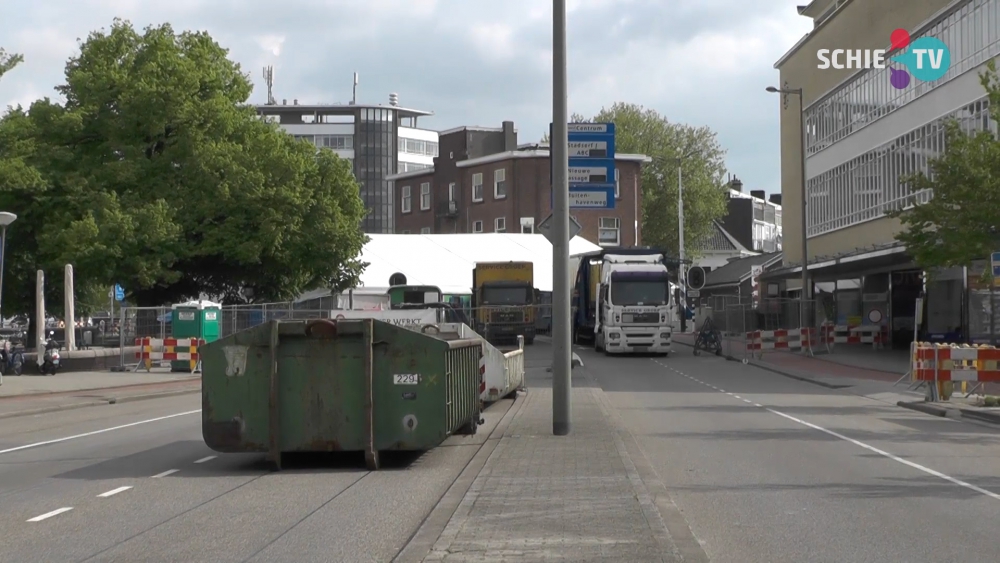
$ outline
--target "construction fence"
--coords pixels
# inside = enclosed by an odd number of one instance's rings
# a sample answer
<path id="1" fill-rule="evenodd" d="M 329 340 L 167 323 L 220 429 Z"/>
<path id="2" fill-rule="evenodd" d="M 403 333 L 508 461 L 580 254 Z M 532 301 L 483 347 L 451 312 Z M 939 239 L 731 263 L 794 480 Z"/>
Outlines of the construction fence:
<path id="1" fill-rule="evenodd" d="M 712 296 L 707 309 L 702 311 L 702 316 L 711 318 L 723 341 L 723 353 L 730 357 L 742 359 L 762 358 L 765 353 L 787 351 L 810 353 L 832 353 L 836 345 L 860 344 L 879 347 L 887 341 L 889 336 L 885 325 L 841 326 L 830 320 L 829 307 L 824 301 L 777 298 L 754 300 L 737 296 Z"/>
<path id="2" fill-rule="evenodd" d="M 140 346 L 143 339 L 162 341 L 173 336 L 171 325 L 171 307 L 127 307 L 116 313 L 116 317 L 107 329 L 108 336 L 103 344 L 122 348 L 120 365 L 127 369 L 137 368 L 141 364 L 144 369 L 148 358 L 138 358 L 124 350 L 129 347 Z M 461 317 L 449 321 L 465 322 L 476 331 L 487 331 L 502 337 L 510 333 L 512 340 L 516 342 L 517 335 L 532 332 L 536 335 L 551 335 L 551 305 L 506 306 L 475 309 L 469 308 L 455 309 Z M 263 304 L 223 306 L 219 323 L 220 338 L 274 320 L 299 320 L 336 318 L 338 309 L 303 309 L 292 303 Z"/>

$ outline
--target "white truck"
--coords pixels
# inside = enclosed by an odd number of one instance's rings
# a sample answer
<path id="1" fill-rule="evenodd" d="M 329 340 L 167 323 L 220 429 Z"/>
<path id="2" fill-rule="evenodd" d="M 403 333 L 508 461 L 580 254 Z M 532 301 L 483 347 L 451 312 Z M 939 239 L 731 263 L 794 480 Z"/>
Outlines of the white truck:
<path id="1" fill-rule="evenodd" d="M 677 312 L 664 254 L 651 250 L 643 254 L 636 249 L 627 254 L 603 254 L 600 269 L 600 276 L 596 296 L 595 349 L 610 354 L 650 353 L 668 355 L 672 350 L 672 334 Z"/>

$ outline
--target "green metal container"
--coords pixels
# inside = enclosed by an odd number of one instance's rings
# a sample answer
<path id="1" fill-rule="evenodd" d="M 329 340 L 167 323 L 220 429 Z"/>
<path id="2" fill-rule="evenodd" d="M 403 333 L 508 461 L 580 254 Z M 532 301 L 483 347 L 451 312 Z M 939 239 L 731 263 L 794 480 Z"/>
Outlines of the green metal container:
<path id="1" fill-rule="evenodd" d="M 212 343 L 220 337 L 221 305 L 205 300 L 201 300 L 173 305 L 171 316 L 171 336 L 176 339 L 186 339 L 197 338 Z M 176 360 L 171 362 L 171 372 L 193 372 L 191 361 L 187 360 Z M 178 347 L 177 352 L 188 352 L 187 347 Z"/>
<path id="2" fill-rule="evenodd" d="M 218 453 L 265 452 L 278 468 L 284 452 L 364 451 L 369 468 L 377 469 L 379 450 L 426 450 L 437 446 L 453 433 L 474 434 L 480 421 L 480 362 L 483 347 L 478 339 L 451 340 L 398 327 L 374 319 L 338 320 L 317 319 L 306 321 L 270 321 L 202 346 L 203 436 L 207 445 Z"/>

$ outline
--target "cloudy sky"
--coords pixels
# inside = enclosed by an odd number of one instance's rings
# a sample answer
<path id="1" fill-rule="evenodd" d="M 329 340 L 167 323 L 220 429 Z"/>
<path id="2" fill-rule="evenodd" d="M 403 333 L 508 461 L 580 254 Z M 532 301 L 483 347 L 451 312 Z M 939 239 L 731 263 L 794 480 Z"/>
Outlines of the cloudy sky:
<path id="1" fill-rule="evenodd" d="M 504 120 L 514 120 L 523 143 L 539 139 L 551 121 L 551 5 L 535 0 L 201 0 L 2 0 L 0 8 L 0 47 L 25 55 L 25 63 L 0 81 L 0 106 L 27 104 L 41 96 L 54 96 L 53 87 L 62 82 L 63 63 L 76 52 L 78 39 L 120 17 L 140 26 L 169 22 L 177 29 L 207 30 L 240 62 L 257 85 L 251 101 L 266 101 L 261 75 L 264 64 L 275 66 L 275 97 L 307 103 L 347 102 L 351 96 L 353 72 L 360 73 L 359 102 L 387 104 L 389 92 L 398 92 L 402 106 L 435 111 L 421 126 L 440 130 L 459 125 L 498 126 Z M 778 79 L 772 64 L 811 27 L 811 20 L 797 15 L 794 7 L 805 0 L 568 0 L 570 110 L 589 115 L 617 101 L 634 102 L 659 111 L 671 120 L 712 127 L 728 152 L 728 169 L 745 181 L 745 188 L 779 192 L 778 97 L 763 90 Z"/>

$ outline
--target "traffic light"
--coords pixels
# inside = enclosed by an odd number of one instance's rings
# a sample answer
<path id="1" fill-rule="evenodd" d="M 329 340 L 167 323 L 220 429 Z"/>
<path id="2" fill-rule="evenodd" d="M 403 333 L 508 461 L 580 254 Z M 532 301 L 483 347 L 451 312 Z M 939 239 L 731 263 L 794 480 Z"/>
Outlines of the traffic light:
<path id="1" fill-rule="evenodd" d="M 687 284 L 689 288 L 697 290 L 703 288 L 706 282 L 706 278 L 704 268 L 697 266 L 693 266 L 687 272 Z"/>

